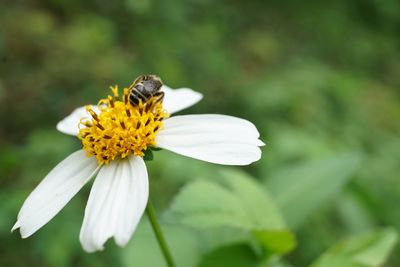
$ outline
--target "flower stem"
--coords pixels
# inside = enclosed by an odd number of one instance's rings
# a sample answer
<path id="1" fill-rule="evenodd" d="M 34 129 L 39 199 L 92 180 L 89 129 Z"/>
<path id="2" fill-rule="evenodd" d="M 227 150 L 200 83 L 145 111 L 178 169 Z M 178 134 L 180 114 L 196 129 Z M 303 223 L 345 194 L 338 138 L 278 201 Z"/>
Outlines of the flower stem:
<path id="1" fill-rule="evenodd" d="M 148 203 L 146 209 L 147 216 L 148 216 L 152 226 L 153 230 L 163 254 L 164 257 L 167 263 L 168 267 L 174 267 L 176 266 L 173 260 L 171 253 L 167 244 L 160 225 L 158 221 L 154 207 L 150 199 L 149 198 Z"/>

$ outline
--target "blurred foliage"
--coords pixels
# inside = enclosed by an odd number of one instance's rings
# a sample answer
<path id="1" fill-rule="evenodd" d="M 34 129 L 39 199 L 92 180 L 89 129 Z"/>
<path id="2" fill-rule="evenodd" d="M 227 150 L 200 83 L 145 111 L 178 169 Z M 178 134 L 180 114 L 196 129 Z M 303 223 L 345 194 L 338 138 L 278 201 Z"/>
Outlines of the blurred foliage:
<path id="1" fill-rule="evenodd" d="M 345 267 L 370 267 L 381 266 L 384 262 L 386 258 L 388 250 L 397 242 L 398 233 L 391 228 L 387 229 L 350 238 L 350 239 L 343 241 L 334 246 L 322 255 L 321 259 L 318 259 L 316 263 L 311 266 L 312 267 L 336 266 Z"/>
<path id="2" fill-rule="evenodd" d="M 171 216 L 176 218 L 180 222 L 185 225 L 201 228 L 233 228 L 248 232 L 267 252 L 279 254 L 289 251 L 295 246 L 295 241 L 293 235 L 287 228 L 276 205 L 267 192 L 259 184 L 252 182 L 250 178 L 240 172 L 226 171 L 217 173 L 217 176 L 221 177 L 223 185 L 220 185 L 215 182 L 202 180 L 194 181 L 184 188 L 175 198 L 170 208 Z M 220 240 L 217 235 L 213 234 L 215 239 Z M 214 177 L 215 181 L 219 177 Z"/>
<path id="3" fill-rule="evenodd" d="M 202 92 L 205 97 L 201 103 L 181 113 L 224 113 L 249 119 L 257 125 L 266 144 L 261 161 L 241 169 L 248 174 L 185 158 L 165 151 L 154 152 L 154 160 L 149 164 L 151 195 L 163 219 L 165 231 L 179 266 L 257 266 L 261 267 L 316 266 L 383 266 L 400 266 L 400 245 L 395 245 L 400 227 L 400 179 L 400 89 L 400 3 L 394 0 L 316 1 L 273 0 L 237 1 L 182 1 L 132 0 L 110 1 L 2 0 L 0 7 L 0 266 L 163 266 L 161 255 L 145 218 L 128 246 L 122 249 L 109 242 L 104 253 L 86 254 L 80 247 L 78 235 L 90 186 L 85 187 L 56 218 L 26 241 L 10 231 L 23 200 L 49 170 L 70 153 L 80 147 L 78 140 L 55 132 L 55 124 L 77 106 L 95 102 L 107 93 L 110 85 L 126 86 L 141 73 L 156 73 L 171 87 L 190 87 Z M 282 239 L 261 238 L 253 228 L 254 221 L 260 224 L 262 232 L 278 225 L 296 236 L 297 247 L 278 253 L 264 248 L 275 245 Z M 213 213 L 216 206 L 235 216 L 227 226 L 230 216 L 219 222 L 218 227 L 208 227 L 203 218 L 188 222 L 181 216 L 207 204 Z M 196 192 L 178 216 L 173 211 L 185 191 L 204 186 L 214 188 L 215 192 Z M 238 230 L 243 224 L 236 217 L 248 216 L 245 229 Z M 216 198 L 234 202 L 223 207 Z M 242 191 L 231 186 L 240 179 Z"/>

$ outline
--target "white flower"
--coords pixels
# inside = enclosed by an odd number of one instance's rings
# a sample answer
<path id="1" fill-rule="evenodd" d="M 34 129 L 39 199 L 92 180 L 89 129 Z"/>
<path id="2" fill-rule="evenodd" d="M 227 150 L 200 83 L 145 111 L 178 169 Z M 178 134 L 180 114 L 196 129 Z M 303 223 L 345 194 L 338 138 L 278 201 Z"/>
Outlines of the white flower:
<path id="1" fill-rule="evenodd" d="M 175 152 L 182 155 L 209 162 L 228 165 L 247 165 L 261 158 L 260 146 L 264 145 L 255 126 L 246 120 L 224 115 L 186 115 L 169 117 L 170 114 L 191 106 L 201 100 L 202 95 L 190 89 L 184 88 L 173 90 L 163 85 L 165 96 L 162 103 L 140 103 L 139 107 L 132 107 L 126 99 L 127 89 L 123 92 L 123 100 L 119 98 L 117 87 L 113 88 L 114 96 L 99 102 L 98 106 L 78 108 L 57 124 L 57 129 L 64 133 L 77 136 L 82 140 L 83 149 L 75 152 L 58 164 L 42 181 L 26 199 L 18 215 L 18 219 L 12 230 L 19 228 L 22 238 L 29 237 L 54 217 L 92 177 L 96 176 L 88 201 L 80 234 L 80 240 L 83 247 L 87 252 L 102 250 L 105 242 L 113 236 L 117 245 L 124 246 L 129 241 L 138 224 L 147 204 L 149 192 L 148 176 L 143 156 L 146 149 L 154 146 Z"/>

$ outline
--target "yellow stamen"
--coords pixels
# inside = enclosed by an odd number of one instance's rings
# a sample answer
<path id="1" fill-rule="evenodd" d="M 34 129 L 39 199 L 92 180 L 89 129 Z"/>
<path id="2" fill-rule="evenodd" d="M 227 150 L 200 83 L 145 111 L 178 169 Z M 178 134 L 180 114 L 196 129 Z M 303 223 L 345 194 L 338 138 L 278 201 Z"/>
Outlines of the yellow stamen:
<path id="1" fill-rule="evenodd" d="M 121 102 L 120 99 L 117 86 L 111 88 L 113 95 L 105 99 L 100 100 L 98 106 L 101 114 L 96 114 L 89 105 L 87 109 L 93 118 L 88 121 L 83 119 L 80 123 L 80 130 L 78 135 L 88 156 L 95 156 L 99 164 L 106 164 L 115 159 L 120 158 L 124 158 L 131 154 L 143 157 L 145 152 L 148 148 L 156 145 L 155 140 L 156 133 L 162 128 L 162 121 L 170 115 L 162 108 L 162 103 L 152 98 L 145 103 L 139 102 L 138 106 L 132 106 L 129 101 L 129 90 L 125 88 Z"/>

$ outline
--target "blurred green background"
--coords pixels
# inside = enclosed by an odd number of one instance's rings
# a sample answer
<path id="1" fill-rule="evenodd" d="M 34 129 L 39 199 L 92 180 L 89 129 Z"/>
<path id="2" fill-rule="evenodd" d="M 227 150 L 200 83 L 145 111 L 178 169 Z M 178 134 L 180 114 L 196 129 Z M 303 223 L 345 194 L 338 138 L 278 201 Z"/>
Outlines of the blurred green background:
<path id="1" fill-rule="evenodd" d="M 189 87 L 204 93 L 204 101 L 180 114 L 201 113 L 221 113 L 245 118 L 256 124 L 266 144 L 261 161 L 244 168 L 228 168 L 200 162 L 164 151 L 158 152 L 149 166 L 151 193 L 179 266 L 238 266 L 400 266 L 400 246 L 395 245 L 400 225 L 400 4 L 397 0 L 315 1 L 274 0 L 270 1 L 148 0 L 102 1 L 31 0 L 23 1 L 1 0 L 0 8 L 0 266 L 165 266 L 145 218 L 128 246 L 122 249 L 108 241 L 105 252 L 86 254 L 81 248 L 78 237 L 90 185 L 86 186 L 58 216 L 30 238 L 22 240 L 17 233 L 9 233 L 23 201 L 49 170 L 70 153 L 80 148 L 79 140 L 56 132 L 55 124 L 78 106 L 96 102 L 107 94 L 109 85 L 128 86 L 137 75 L 150 73 L 157 74 L 172 88 Z M 240 211 L 217 192 L 228 191 L 245 206 Z M 217 216 L 226 212 L 228 220 L 216 219 L 208 224 L 208 213 L 198 215 L 207 199 L 207 210 Z M 264 219 L 251 221 L 248 212 L 252 208 Z M 243 191 L 229 191 L 236 182 Z M 223 205 L 214 208 L 212 200 Z M 212 187 L 214 193 L 201 189 Z"/>

